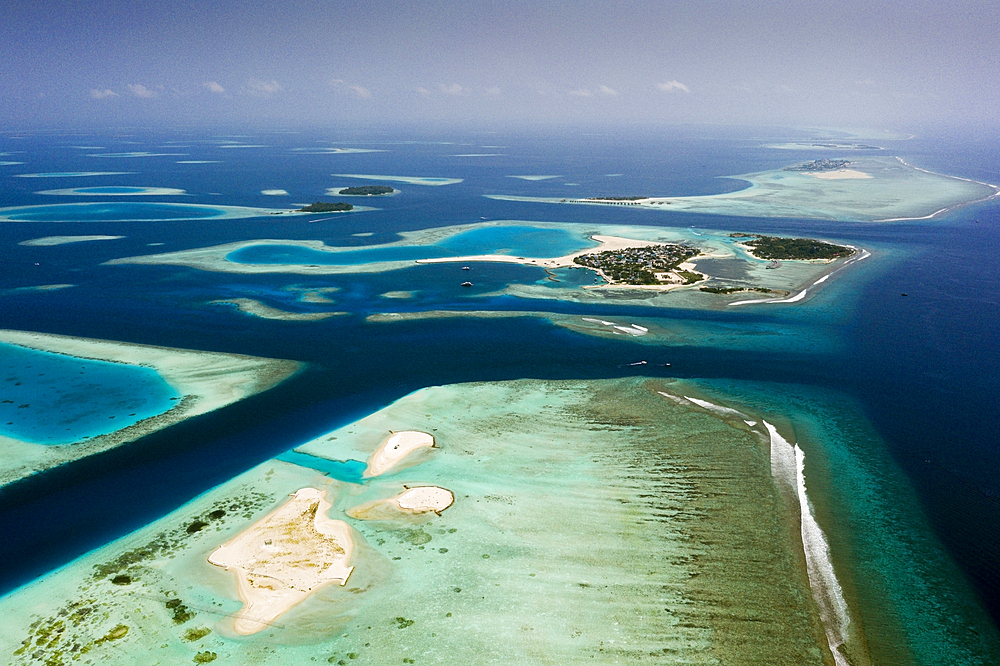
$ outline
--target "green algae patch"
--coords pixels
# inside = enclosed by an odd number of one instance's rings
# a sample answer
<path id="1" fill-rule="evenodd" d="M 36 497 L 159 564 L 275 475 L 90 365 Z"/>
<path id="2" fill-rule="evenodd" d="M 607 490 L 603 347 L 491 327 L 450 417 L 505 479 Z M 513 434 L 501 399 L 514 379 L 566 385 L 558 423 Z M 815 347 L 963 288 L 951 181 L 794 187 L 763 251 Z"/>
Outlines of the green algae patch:
<path id="1" fill-rule="evenodd" d="M 193 658 L 193 663 L 200 664 L 209 663 L 216 660 L 218 656 L 215 652 L 204 651 L 196 654 Z"/>
<path id="2" fill-rule="evenodd" d="M 211 628 L 205 627 L 199 627 L 197 628 L 193 628 L 186 630 L 183 636 L 184 640 L 191 642 L 194 642 L 200 640 L 212 632 Z"/>
<path id="3" fill-rule="evenodd" d="M 117 640 L 126 636 L 129 631 L 129 627 L 123 624 L 119 624 L 102 637 L 94 642 L 98 644 Z"/>

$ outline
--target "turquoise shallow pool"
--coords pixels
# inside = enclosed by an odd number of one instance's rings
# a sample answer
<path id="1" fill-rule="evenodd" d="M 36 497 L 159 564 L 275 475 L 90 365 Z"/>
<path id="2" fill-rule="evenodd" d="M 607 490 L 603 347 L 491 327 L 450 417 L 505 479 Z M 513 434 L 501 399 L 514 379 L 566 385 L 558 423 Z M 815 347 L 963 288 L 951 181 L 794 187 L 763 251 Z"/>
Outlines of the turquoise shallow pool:
<path id="1" fill-rule="evenodd" d="M 154 370 L 132 365 L 82 359 L 0 343 L 0 435 L 32 443 L 52 445 L 65 444 L 109 433 L 169 410 L 181 396 Z"/>
<path id="2" fill-rule="evenodd" d="M 410 245 L 374 246 L 339 252 L 331 252 L 290 245 L 257 245 L 241 248 L 227 255 L 226 259 L 234 263 L 251 264 L 357 265 L 380 262 L 405 261 L 439 257 L 493 254 L 532 257 L 559 257 L 588 247 L 597 246 L 594 242 L 564 229 L 523 226 L 494 226 L 477 228 L 462 232 L 431 245 Z"/>

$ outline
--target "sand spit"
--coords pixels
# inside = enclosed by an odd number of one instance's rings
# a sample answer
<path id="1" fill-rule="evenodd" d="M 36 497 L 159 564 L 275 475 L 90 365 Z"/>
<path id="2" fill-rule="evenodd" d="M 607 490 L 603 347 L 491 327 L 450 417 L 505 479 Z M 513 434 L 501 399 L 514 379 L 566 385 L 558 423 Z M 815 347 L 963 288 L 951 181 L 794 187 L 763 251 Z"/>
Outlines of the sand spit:
<path id="1" fill-rule="evenodd" d="M 599 235 L 592 235 L 591 239 L 598 243 L 598 247 L 588 248 L 556 258 L 537 258 L 519 257 L 508 255 L 475 255 L 456 257 L 430 258 L 417 260 L 416 263 L 428 264 L 439 263 L 466 262 L 489 262 L 512 263 L 544 267 L 549 269 L 577 266 L 573 261 L 576 257 L 600 252 L 617 250 L 629 248 L 655 246 L 665 244 L 662 242 L 632 239 L 615 236 Z"/>
<path id="2" fill-rule="evenodd" d="M 101 235 L 78 235 L 74 236 L 49 236 L 22 241 L 18 244 L 24 246 L 35 246 L 39 247 L 50 246 L 56 246 L 66 244 L 95 241 L 108 240 L 115 240 L 123 238 L 125 236 Z"/>
<path id="3" fill-rule="evenodd" d="M 381 443 L 368 460 L 368 466 L 362 476 L 366 478 L 376 477 L 386 473 L 401 463 L 412 453 L 424 448 L 436 448 L 434 437 L 427 433 L 416 431 L 401 431 L 393 433 Z"/>
<path id="4" fill-rule="evenodd" d="M 83 359 L 106 361 L 152 368 L 183 397 L 172 409 L 119 430 L 68 445 L 47 446 L 28 443 L 0 436 L 0 444 L 4 445 L 6 453 L 3 467 L 0 471 L 0 486 L 46 469 L 130 442 L 191 417 L 206 413 L 272 388 L 302 368 L 299 362 L 221 353 L 198 351 L 13 330 L 0 330 L 0 342 Z"/>
<path id="5" fill-rule="evenodd" d="M 209 304 L 223 304 L 235 306 L 240 312 L 266 319 L 286 321 L 317 321 L 336 316 L 344 316 L 350 314 L 346 312 L 322 312 L 296 313 L 274 308 L 254 299 L 244 298 L 224 299 L 210 301 Z"/>
<path id="6" fill-rule="evenodd" d="M 350 527 L 343 521 L 329 519 L 325 514 L 331 505 L 325 498 L 327 492 L 312 488 L 302 488 L 289 501 L 220 547 L 209 556 L 208 562 L 236 573 L 240 598 L 245 605 L 234 618 L 234 630 L 240 635 L 250 635 L 265 629 L 278 617 L 302 601 L 318 588 L 333 582 L 345 585 L 354 568 L 349 565 L 354 544 Z"/>
<path id="7" fill-rule="evenodd" d="M 392 498 L 373 500 L 347 510 L 347 515 L 353 518 L 361 520 L 390 520 L 397 519 L 410 515 L 421 515 L 431 513 L 438 515 L 453 504 L 455 499 L 453 493 L 447 489 L 435 486 L 422 486 L 418 487 L 407 487 L 403 492 Z"/>

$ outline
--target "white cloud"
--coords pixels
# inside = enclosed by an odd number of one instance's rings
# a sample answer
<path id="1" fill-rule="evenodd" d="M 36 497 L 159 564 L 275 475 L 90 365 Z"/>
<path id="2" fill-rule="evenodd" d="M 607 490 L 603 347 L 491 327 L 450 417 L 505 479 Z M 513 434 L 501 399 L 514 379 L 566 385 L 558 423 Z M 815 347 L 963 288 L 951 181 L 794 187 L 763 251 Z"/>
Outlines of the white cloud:
<path id="1" fill-rule="evenodd" d="M 202 86 L 210 92 L 218 94 L 224 94 L 225 90 L 220 84 L 215 81 L 207 81 L 202 83 Z"/>
<path id="2" fill-rule="evenodd" d="M 363 99 L 370 99 L 372 95 L 371 91 L 363 86 L 349 83 L 342 79 L 334 79 L 330 82 L 338 89 Z"/>
<path id="3" fill-rule="evenodd" d="M 461 95 L 463 91 L 463 87 L 456 83 L 451 84 L 440 84 L 440 88 L 443 93 L 450 95 Z"/>
<path id="4" fill-rule="evenodd" d="M 417 87 L 414 91 L 423 96 L 428 96 L 432 93 L 426 88 L 422 87 Z"/>
<path id="5" fill-rule="evenodd" d="M 251 93 L 268 96 L 284 90 L 283 88 L 276 80 L 266 81 L 258 79 L 250 79 L 248 82 L 248 87 Z"/>
<path id="6" fill-rule="evenodd" d="M 604 85 L 600 85 L 599 88 L 599 92 L 605 95 L 613 96 L 617 96 L 618 92 L 614 89 Z"/>
<path id="7" fill-rule="evenodd" d="M 501 88 L 494 86 L 485 89 L 485 93 L 490 96 L 501 96 Z"/>
<path id="8" fill-rule="evenodd" d="M 117 94 L 110 89 L 90 89 L 90 97 L 93 99 L 103 99 L 117 96 Z"/>
<path id="9" fill-rule="evenodd" d="M 133 96 L 141 98 L 154 98 L 158 95 L 155 91 L 151 90 L 140 84 L 131 84 L 127 86 Z"/>
<path id="10" fill-rule="evenodd" d="M 686 93 L 690 93 L 690 89 L 684 84 L 676 80 L 671 80 L 671 81 L 656 84 L 656 87 L 660 90 L 666 92 L 674 92 L 678 91 Z"/>
<path id="11" fill-rule="evenodd" d="M 567 94 L 574 96 L 583 97 L 591 97 L 593 94 L 589 89 L 582 88 L 578 89 L 572 90 Z"/>

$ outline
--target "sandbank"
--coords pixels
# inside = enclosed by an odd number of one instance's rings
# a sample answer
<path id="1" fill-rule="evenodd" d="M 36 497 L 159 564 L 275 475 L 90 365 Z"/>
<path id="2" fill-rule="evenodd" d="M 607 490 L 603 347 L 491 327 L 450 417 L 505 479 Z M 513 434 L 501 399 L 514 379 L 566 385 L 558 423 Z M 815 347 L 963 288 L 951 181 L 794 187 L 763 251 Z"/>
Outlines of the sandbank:
<path id="1" fill-rule="evenodd" d="M 833 171 L 813 172 L 809 172 L 813 177 L 826 180 L 855 179 L 869 179 L 873 176 L 863 172 L 851 169 L 840 169 Z"/>
<path id="2" fill-rule="evenodd" d="M 865 174 L 870 177 L 852 175 L 824 176 L 819 172 L 779 169 L 729 177 L 749 182 L 749 186 L 738 191 L 714 195 L 692 196 L 653 196 L 636 200 L 624 200 L 591 198 L 531 197 L 507 195 L 483 195 L 496 200 L 578 205 L 594 205 L 645 210 L 659 210 L 717 215 L 879 221 L 932 218 L 959 206 L 987 199 L 1000 193 L 1000 188 L 993 184 L 940 174 L 915 167 L 898 158 L 864 155 L 852 160 L 852 172 Z"/>
<path id="3" fill-rule="evenodd" d="M 328 518 L 325 513 L 332 507 L 326 499 L 326 491 L 304 487 L 283 505 L 224 544 L 209 556 L 208 562 L 236 573 L 240 598 L 244 606 L 234 619 L 233 629 L 240 635 L 250 635 L 265 629 L 278 617 L 307 598 L 315 590 L 334 581 L 344 586 L 354 569 L 349 565 L 354 545 L 351 529 L 345 522 Z"/>
<path id="4" fill-rule="evenodd" d="M 363 478 L 370 478 L 380 476 L 388 472 L 400 464 L 412 453 L 424 448 L 436 448 L 435 437 L 427 433 L 416 431 L 402 431 L 393 433 L 383 441 L 368 459 L 368 465 L 362 475 Z"/>
<path id="5" fill-rule="evenodd" d="M 18 174 L 14 177 L 29 178 L 53 178 L 76 177 L 113 176 L 111 175 L 126 175 L 134 172 L 117 172 L 95 171 L 85 171 L 81 172 L 52 172 L 40 173 Z"/>
<path id="6" fill-rule="evenodd" d="M 234 305 L 240 312 L 266 319 L 289 321 L 320 321 L 331 317 L 348 315 L 350 313 L 341 311 L 333 312 L 310 312 L 304 313 L 290 312 L 269 306 L 255 299 L 243 298 L 235 298 L 233 299 L 222 299 L 210 301 L 211 304 L 221 304 Z"/>
<path id="7" fill-rule="evenodd" d="M 394 520 L 406 515 L 420 515 L 431 513 L 439 515 L 453 504 L 455 500 L 453 492 L 437 486 L 420 486 L 407 488 L 395 497 L 370 501 L 346 510 L 347 515 L 358 520 Z"/>
<path id="8" fill-rule="evenodd" d="M 380 175 L 364 174 L 332 174 L 335 176 L 340 177 L 361 179 L 377 181 L 400 182 L 414 185 L 431 186 L 440 186 L 461 183 L 465 179 L 459 178 L 425 177 L 407 176 Z"/>
<path id="9" fill-rule="evenodd" d="M 286 196 L 290 194 L 284 189 L 266 189 L 261 191 L 261 195 L 274 196 Z"/>
<path id="10" fill-rule="evenodd" d="M 299 370 L 302 365 L 297 362 L 222 353 L 198 351 L 14 330 L 0 330 L 0 342 L 78 358 L 98 360 L 152 368 L 183 397 L 168 411 L 107 434 L 65 445 L 47 446 L 24 442 L 7 437 L 0 437 L 0 443 L 5 449 L 4 463 L 0 469 L 0 485 L 7 484 L 39 471 L 122 445 L 186 419 L 215 410 L 276 386 Z"/>
<path id="11" fill-rule="evenodd" d="M 119 187 L 97 186 L 93 187 L 67 188 L 39 191 L 35 194 L 48 195 L 71 196 L 109 196 L 113 197 L 124 196 L 170 196 L 187 195 L 184 189 L 161 187 Z"/>
<path id="12" fill-rule="evenodd" d="M 73 236 L 50 236 L 22 241 L 18 244 L 25 246 L 54 246 L 66 244 L 105 240 L 113 240 L 125 238 L 124 236 L 100 235 L 77 235 Z"/>

